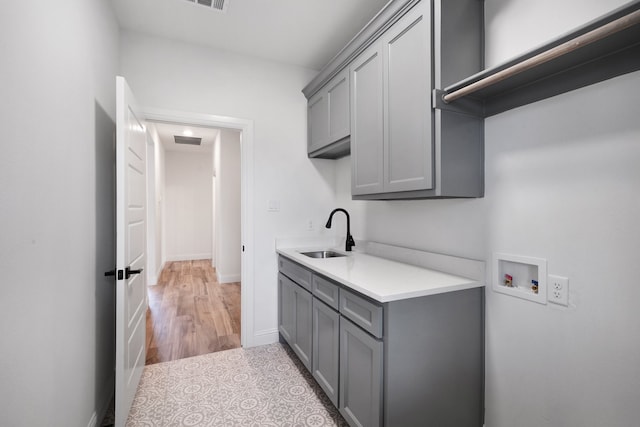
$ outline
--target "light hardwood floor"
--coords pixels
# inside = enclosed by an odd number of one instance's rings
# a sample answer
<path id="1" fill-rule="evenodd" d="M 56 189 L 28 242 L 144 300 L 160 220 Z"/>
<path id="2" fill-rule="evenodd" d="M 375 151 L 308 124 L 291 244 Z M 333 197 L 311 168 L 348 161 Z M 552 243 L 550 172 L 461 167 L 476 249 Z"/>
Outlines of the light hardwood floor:
<path id="1" fill-rule="evenodd" d="M 218 284 L 215 278 L 215 271 L 211 266 L 211 260 L 197 260 L 192 261 L 168 262 L 163 270 L 156 286 L 148 287 L 149 305 L 146 321 L 147 344 L 146 365 L 174 360 L 240 347 L 240 283 Z"/>

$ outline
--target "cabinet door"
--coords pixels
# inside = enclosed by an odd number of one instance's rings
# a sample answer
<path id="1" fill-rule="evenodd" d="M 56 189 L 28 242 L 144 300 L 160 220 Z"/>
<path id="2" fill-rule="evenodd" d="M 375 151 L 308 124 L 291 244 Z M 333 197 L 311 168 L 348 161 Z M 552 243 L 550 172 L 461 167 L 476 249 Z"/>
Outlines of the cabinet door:
<path id="1" fill-rule="evenodd" d="M 332 143 L 350 135 L 350 113 L 349 70 L 345 69 L 327 84 L 328 122 L 328 142 Z"/>
<path id="2" fill-rule="evenodd" d="M 278 329 L 283 338 L 292 346 L 293 343 L 295 328 L 295 301 L 294 290 L 296 285 L 285 276 L 281 272 L 278 276 Z"/>
<path id="3" fill-rule="evenodd" d="M 382 51 L 380 43 L 375 43 L 356 58 L 350 68 L 351 102 L 351 155 L 352 177 L 352 195 L 379 193 L 383 191 L 383 96 L 382 73 Z"/>
<path id="4" fill-rule="evenodd" d="M 314 151 L 327 145 L 328 143 L 328 119 L 328 109 L 327 94 L 326 90 L 322 89 L 308 100 L 308 112 L 307 117 L 308 123 L 308 153 L 312 153 Z"/>
<path id="5" fill-rule="evenodd" d="M 311 372 L 312 350 L 312 294 L 297 285 L 294 285 L 295 313 L 295 337 L 292 347 L 294 351 L 298 356 L 306 368 Z"/>
<path id="6" fill-rule="evenodd" d="M 343 317 L 340 317 L 340 371 L 339 410 L 350 426 L 377 427 L 382 426 L 382 380 L 383 358 L 383 344 Z"/>
<path id="7" fill-rule="evenodd" d="M 431 52 L 430 11 L 429 2 L 422 2 L 410 11 L 387 31 L 382 38 L 385 111 L 384 116 L 384 191 L 389 192 L 433 189 L 433 148 L 431 98 Z"/>
<path id="8" fill-rule="evenodd" d="M 340 333 L 339 324 L 340 314 L 314 297 L 313 300 L 313 345 L 312 372 L 313 376 L 335 406 L 338 407 L 339 341 Z"/>

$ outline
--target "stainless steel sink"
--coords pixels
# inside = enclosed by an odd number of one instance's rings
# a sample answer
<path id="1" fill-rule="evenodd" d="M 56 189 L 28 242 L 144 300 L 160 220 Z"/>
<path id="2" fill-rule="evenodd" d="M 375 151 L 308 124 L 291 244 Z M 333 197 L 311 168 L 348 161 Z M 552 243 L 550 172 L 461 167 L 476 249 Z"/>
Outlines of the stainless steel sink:
<path id="1" fill-rule="evenodd" d="M 329 251 L 320 251 L 302 252 L 303 255 L 313 258 L 325 258 L 342 257 L 346 256 L 346 255 L 332 251 L 328 250 Z"/>

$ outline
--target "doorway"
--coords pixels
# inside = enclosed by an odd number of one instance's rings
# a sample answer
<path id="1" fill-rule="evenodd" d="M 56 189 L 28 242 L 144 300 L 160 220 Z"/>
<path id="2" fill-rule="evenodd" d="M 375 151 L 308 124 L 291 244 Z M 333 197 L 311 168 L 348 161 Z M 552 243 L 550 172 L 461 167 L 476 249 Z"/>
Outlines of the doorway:
<path id="1" fill-rule="evenodd" d="M 185 129 L 191 128 L 193 135 L 180 132 L 186 139 L 197 137 L 200 129 L 219 133 L 208 143 L 204 137 L 201 143 L 210 147 L 202 158 L 193 145 L 180 152 L 166 151 L 162 153 L 155 152 L 156 167 L 150 173 L 165 174 L 166 191 L 158 191 L 164 186 L 158 185 L 148 203 L 150 212 L 156 211 L 156 230 L 148 230 L 150 235 L 148 253 L 154 253 L 157 263 L 158 273 L 150 266 L 150 277 L 157 276 L 155 286 L 149 287 L 149 304 L 154 322 L 148 325 L 148 362 L 158 362 L 247 345 L 250 326 L 247 305 L 253 283 L 249 246 L 252 227 L 250 209 L 252 140 L 252 122 L 215 116 L 148 110 L 144 117 L 157 128 L 180 123 Z M 229 183 L 229 163 L 219 163 L 220 156 L 228 155 L 222 143 L 235 135 L 237 168 L 236 190 L 225 192 L 234 194 L 238 207 L 235 216 L 238 234 L 235 239 L 222 235 L 235 227 L 229 227 L 228 200 L 213 204 L 214 199 L 225 195 L 224 185 Z M 194 235 L 194 229 L 181 235 L 166 225 L 171 216 L 182 215 L 188 220 L 194 223 L 206 216 L 206 210 L 210 211 L 208 228 L 195 226 L 195 231 L 200 233 L 199 245 L 189 247 L 189 234 Z M 178 212 L 168 212 L 166 203 L 175 200 L 180 185 L 188 189 L 191 197 L 200 200 L 199 206 L 189 205 L 188 200 L 179 200 Z M 201 169 L 202 185 L 188 184 L 189 177 L 194 178 Z M 229 254 L 237 254 L 237 271 L 229 267 Z M 174 340 L 172 347 L 160 349 L 157 340 Z M 167 320 L 156 310 L 167 310 L 174 320 Z M 235 248 L 228 245 L 229 240 L 218 245 L 222 237 L 234 240 Z M 205 160 L 214 161 L 207 171 L 203 164 Z M 196 164 L 189 167 L 187 160 L 199 158 Z M 166 166 L 165 171 L 159 164 L 163 159 Z M 186 182 L 175 183 L 176 176 Z"/>

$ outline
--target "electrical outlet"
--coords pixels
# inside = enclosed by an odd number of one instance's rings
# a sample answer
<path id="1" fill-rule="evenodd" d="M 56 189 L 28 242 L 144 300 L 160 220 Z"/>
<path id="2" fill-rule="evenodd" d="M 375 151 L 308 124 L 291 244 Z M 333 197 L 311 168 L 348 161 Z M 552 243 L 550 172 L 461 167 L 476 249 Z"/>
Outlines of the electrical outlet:
<path id="1" fill-rule="evenodd" d="M 307 220 L 307 231 L 313 231 L 314 229 L 314 224 L 312 219 L 308 219 L 310 220 Z"/>
<path id="2" fill-rule="evenodd" d="M 549 288 L 548 295 L 548 300 L 549 302 L 565 306 L 568 306 L 569 286 L 569 279 L 565 277 L 558 276 L 552 275 L 548 275 L 548 284 Z"/>

